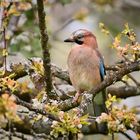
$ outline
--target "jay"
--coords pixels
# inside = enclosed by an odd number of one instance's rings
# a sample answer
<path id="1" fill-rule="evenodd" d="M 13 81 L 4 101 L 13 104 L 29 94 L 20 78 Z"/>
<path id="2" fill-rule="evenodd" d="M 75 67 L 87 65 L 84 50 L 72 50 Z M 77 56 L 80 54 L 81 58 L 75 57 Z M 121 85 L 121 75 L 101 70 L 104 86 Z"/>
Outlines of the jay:
<path id="1" fill-rule="evenodd" d="M 74 98 L 74 101 L 77 101 L 79 97 L 79 95 L 85 91 L 89 91 L 93 88 L 100 84 L 103 79 L 104 79 L 105 73 L 104 63 L 103 58 L 100 52 L 99 52 L 97 43 L 96 38 L 91 32 L 85 29 L 80 29 L 72 33 L 72 35 L 67 39 L 63 41 L 66 42 L 71 42 L 75 43 L 74 48 L 73 46 L 68 56 L 67 65 L 68 63 L 68 68 L 70 79 L 73 85 L 77 92 Z"/>

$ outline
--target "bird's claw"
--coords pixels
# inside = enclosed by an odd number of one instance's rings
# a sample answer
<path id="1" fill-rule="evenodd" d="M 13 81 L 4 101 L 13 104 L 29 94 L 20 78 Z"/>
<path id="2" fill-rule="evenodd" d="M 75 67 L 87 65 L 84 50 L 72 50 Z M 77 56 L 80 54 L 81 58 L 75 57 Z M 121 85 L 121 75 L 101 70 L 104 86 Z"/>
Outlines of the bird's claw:
<path id="1" fill-rule="evenodd" d="M 74 103 L 78 102 L 78 98 L 76 98 L 74 97 L 72 101 L 72 103 Z"/>
<path id="2" fill-rule="evenodd" d="M 72 103 L 74 103 L 78 102 L 80 94 L 78 91 L 75 95 L 75 96 L 72 101 Z"/>

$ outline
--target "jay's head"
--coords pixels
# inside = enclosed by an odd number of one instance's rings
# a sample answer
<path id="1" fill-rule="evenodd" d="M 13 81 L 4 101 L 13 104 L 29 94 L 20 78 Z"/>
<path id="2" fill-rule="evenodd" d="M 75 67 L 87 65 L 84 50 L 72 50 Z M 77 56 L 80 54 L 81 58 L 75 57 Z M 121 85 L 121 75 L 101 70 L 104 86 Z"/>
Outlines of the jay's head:
<path id="1" fill-rule="evenodd" d="M 85 29 L 81 29 L 77 30 L 74 32 L 72 34 L 69 38 L 65 39 L 64 42 L 70 42 L 77 43 L 79 45 L 84 45 L 95 48 L 97 47 L 96 37 L 89 31 Z"/>

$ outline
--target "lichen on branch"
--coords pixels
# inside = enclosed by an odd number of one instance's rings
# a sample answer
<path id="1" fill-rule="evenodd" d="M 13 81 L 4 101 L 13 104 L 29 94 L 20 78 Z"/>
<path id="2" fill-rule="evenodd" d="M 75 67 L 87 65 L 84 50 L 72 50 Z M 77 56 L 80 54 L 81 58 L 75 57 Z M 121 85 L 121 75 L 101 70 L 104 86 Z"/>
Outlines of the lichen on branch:
<path id="1" fill-rule="evenodd" d="M 43 0 L 37 0 L 37 9 L 38 11 L 39 25 L 41 37 L 41 44 L 43 56 L 43 60 L 44 72 L 46 87 L 46 91 L 49 98 L 51 98 L 52 82 L 51 74 L 50 55 L 48 45 L 48 38 L 49 40 L 46 27 L 45 18 L 45 13 L 44 9 Z"/>

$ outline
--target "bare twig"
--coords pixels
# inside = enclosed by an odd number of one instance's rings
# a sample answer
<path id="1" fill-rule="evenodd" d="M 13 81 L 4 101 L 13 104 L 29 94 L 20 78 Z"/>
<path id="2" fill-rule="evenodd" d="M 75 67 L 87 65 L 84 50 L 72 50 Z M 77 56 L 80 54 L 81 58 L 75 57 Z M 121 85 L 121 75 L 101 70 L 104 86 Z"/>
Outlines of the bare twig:
<path id="1" fill-rule="evenodd" d="M 4 48 L 5 54 L 3 54 L 4 56 L 4 70 L 6 74 L 7 68 L 6 67 L 7 63 L 6 58 L 7 58 L 6 54 L 7 48 L 6 35 L 6 29 L 4 27 L 3 34 L 4 44 Z"/>
<path id="2" fill-rule="evenodd" d="M 2 28 L 3 15 L 4 7 L 1 6 L 1 4 L 0 2 L 0 7 L 1 7 L 0 10 L 0 28 Z M 1 34 L 1 30 L 0 32 Z"/>
<path id="3" fill-rule="evenodd" d="M 3 53 L 4 57 L 4 69 L 5 67 L 4 71 L 6 72 L 7 70 L 6 66 L 7 68 L 7 59 L 6 61 L 7 57 L 7 50 L 8 52 L 7 46 L 6 33 L 6 26 L 8 26 L 8 22 L 7 24 L 8 21 L 7 18 L 7 14 L 6 14 L 10 9 L 13 4 L 13 2 L 10 2 L 7 8 L 5 9 L 4 7 L 2 20 L 3 28 L 3 34 L 4 48 L 4 55 Z M 4 24 L 5 24 L 5 25 L 4 26 Z"/>
<path id="4" fill-rule="evenodd" d="M 64 28 L 75 20 L 74 18 L 71 18 L 69 19 L 59 28 L 55 31 L 54 32 L 52 36 L 54 40 L 55 39 L 56 39 L 57 36 L 60 31 L 64 29 Z"/>
<path id="5" fill-rule="evenodd" d="M 130 74 L 126 75 L 139 87 L 140 87 L 140 83 Z"/>
<path id="6" fill-rule="evenodd" d="M 114 133 L 112 133 L 112 140 L 114 140 Z"/>
<path id="7" fill-rule="evenodd" d="M 126 86 L 130 86 L 128 82 L 122 79 L 120 81 L 126 85 Z"/>

